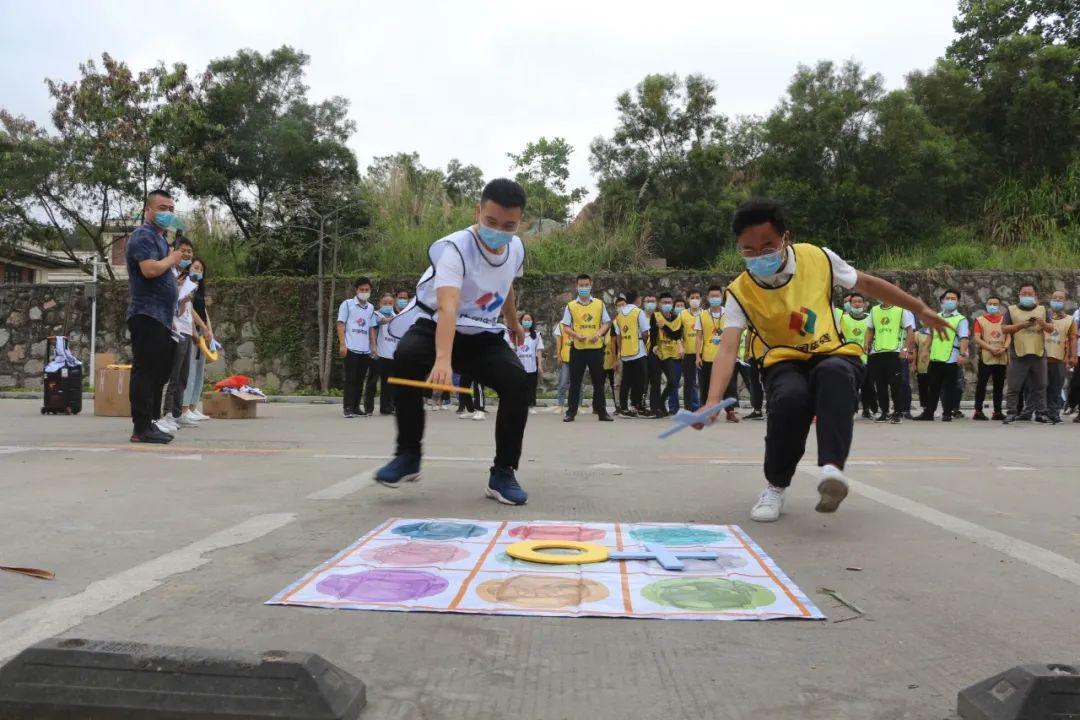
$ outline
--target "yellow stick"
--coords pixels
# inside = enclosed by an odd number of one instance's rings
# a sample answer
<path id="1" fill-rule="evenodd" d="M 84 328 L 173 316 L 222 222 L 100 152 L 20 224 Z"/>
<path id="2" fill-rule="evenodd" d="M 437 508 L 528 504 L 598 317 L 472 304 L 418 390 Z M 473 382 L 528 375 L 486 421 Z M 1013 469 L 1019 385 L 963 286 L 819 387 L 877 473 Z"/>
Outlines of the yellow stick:
<path id="1" fill-rule="evenodd" d="M 408 379 L 404 378 L 391 377 L 387 380 L 391 384 L 413 387 L 417 388 L 456 393 L 463 393 L 468 394 L 472 392 L 471 389 L 452 385 L 432 383 L 431 382 Z"/>

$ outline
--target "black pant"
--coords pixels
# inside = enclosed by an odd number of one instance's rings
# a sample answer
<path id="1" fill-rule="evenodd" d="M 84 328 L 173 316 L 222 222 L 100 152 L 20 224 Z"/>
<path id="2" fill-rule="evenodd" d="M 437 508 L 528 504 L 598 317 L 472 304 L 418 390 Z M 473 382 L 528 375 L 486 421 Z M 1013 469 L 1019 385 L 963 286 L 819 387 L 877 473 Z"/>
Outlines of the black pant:
<path id="1" fill-rule="evenodd" d="M 853 432 L 853 414 L 857 407 L 859 390 L 866 370 L 859 359 L 842 356 L 826 356 L 804 361 L 780 362 L 764 370 L 764 382 L 768 406 L 764 469 L 768 483 L 780 487 L 788 487 L 805 450 L 806 438 L 815 416 L 818 451 L 818 465 L 832 464 L 842 469 L 850 451 Z"/>
<path id="2" fill-rule="evenodd" d="M 370 354 L 354 352 L 350 350 L 344 359 L 344 375 L 343 408 L 347 411 L 351 410 L 355 412 L 360 410 L 361 395 L 370 373 L 373 378 L 376 373 L 372 368 L 372 362 Z M 374 391 L 372 390 L 371 401 L 365 403 L 365 412 L 370 413 L 374 411 Z"/>
<path id="3" fill-rule="evenodd" d="M 536 407 L 539 373 L 539 372 L 527 373 L 529 386 L 528 389 L 528 401 L 529 407 Z"/>
<path id="4" fill-rule="evenodd" d="M 575 416 L 581 400 L 582 382 L 586 368 L 588 368 L 593 390 L 593 411 L 602 416 L 607 414 L 604 384 L 604 352 L 603 348 L 593 349 L 580 349 L 572 347 L 570 353 L 570 384 L 567 415 Z"/>
<path id="5" fill-rule="evenodd" d="M 682 367 L 682 385 L 683 407 L 688 410 L 694 410 L 698 409 L 692 403 L 695 389 L 699 389 L 698 374 L 696 364 L 696 355 L 688 353 L 683 356 L 681 361 Z M 699 396 L 700 401 L 705 400 Z"/>
<path id="6" fill-rule="evenodd" d="M 977 381 L 975 393 L 975 410 L 981 412 L 983 408 L 988 380 L 993 379 L 993 401 L 994 413 L 1001 414 L 1007 364 L 993 365 L 979 362 Z"/>
<path id="7" fill-rule="evenodd" d="M 698 371 L 698 377 L 701 401 L 703 405 L 707 401 L 709 392 L 711 385 L 711 378 L 713 362 L 703 361 L 702 366 Z M 737 390 L 737 382 L 738 372 L 733 372 L 727 388 L 725 390 L 724 399 L 738 397 Z"/>
<path id="8" fill-rule="evenodd" d="M 470 376 L 483 385 L 494 389 L 499 398 L 495 429 L 496 452 L 493 463 L 497 466 L 516 469 L 521 455 L 523 437 L 528 415 L 528 376 L 516 354 L 498 333 L 483 332 L 474 335 L 455 334 L 452 352 L 451 363 L 461 374 Z M 426 379 L 435 363 L 435 322 L 421 318 L 399 342 L 395 355 L 396 370 L 401 377 L 419 380 Z M 395 385 L 397 440 L 396 454 L 421 454 L 425 422 L 422 390 Z"/>
<path id="9" fill-rule="evenodd" d="M 460 372 L 458 382 L 461 387 L 470 388 L 470 393 L 458 393 L 458 403 L 457 412 L 463 412 L 474 413 L 477 411 L 485 411 L 485 397 L 483 387 L 470 376 Z"/>
<path id="10" fill-rule="evenodd" d="M 947 415 L 959 408 L 959 387 L 956 373 L 958 364 L 935 361 L 931 361 L 928 370 L 928 386 L 926 402 L 922 412 L 932 417 L 936 411 L 939 399 L 941 400 L 943 415 Z"/>
<path id="11" fill-rule="evenodd" d="M 748 387 L 749 391 L 751 406 L 754 411 L 758 412 L 762 412 L 764 392 L 761 380 L 761 370 L 756 362 L 750 362 L 744 365 L 740 363 L 738 366 L 740 376 Z"/>
<path id="12" fill-rule="evenodd" d="M 612 394 L 613 400 L 618 408 L 618 396 L 616 392 L 615 381 L 615 372 L 614 368 L 604 370 L 604 376 Z"/>
<path id="13" fill-rule="evenodd" d="M 1073 370 L 1068 392 L 1067 403 L 1067 407 L 1074 408 L 1080 407 L 1080 368 L 1074 368 Z"/>
<path id="14" fill-rule="evenodd" d="M 160 416 L 162 390 L 170 375 L 175 344 L 167 327 L 158 321 L 146 315 L 137 314 L 127 320 L 130 333 L 133 359 L 129 387 L 129 396 L 134 433 L 139 434 L 150 430 L 152 421 Z"/>
<path id="15" fill-rule="evenodd" d="M 879 352 L 870 355 L 868 359 L 868 374 L 873 384 L 878 404 L 881 412 L 888 415 L 890 408 L 890 396 L 896 413 L 903 412 L 904 402 L 903 382 L 900 374 L 901 366 L 899 352 Z"/>
<path id="16" fill-rule="evenodd" d="M 640 411 L 644 405 L 644 397 L 648 358 L 644 356 L 634 360 L 624 360 L 622 367 L 622 378 L 619 395 L 620 405 L 624 410 L 630 408 Z"/>
<path id="17" fill-rule="evenodd" d="M 859 398 L 863 411 L 868 411 L 873 413 L 878 411 L 878 401 L 873 382 L 870 379 L 868 373 L 863 372 L 861 384 L 859 391 Z M 864 371 L 866 367 L 864 363 Z"/>
<path id="18" fill-rule="evenodd" d="M 929 390 L 930 385 L 929 378 L 929 372 L 924 373 L 917 373 L 917 388 L 920 406 L 924 411 L 927 407 L 929 402 Z"/>
<path id="19" fill-rule="evenodd" d="M 661 360 L 654 354 L 648 354 L 650 411 L 667 413 L 668 401 L 675 389 L 676 377 L 676 367 L 680 361 L 676 358 Z M 661 377 L 664 377 L 664 387 L 661 392 Z"/>
<path id="20" fill-rule="evenodd" d="M 901 359 L 899 363 L 899 371 L 901 382 L 901 405 L 895 411 L 902 413 L 910 413 L 912 404 L 912 393 L 910 371 L 910 361 Z"/>
<path id="21" fill-rule="evenodd" d="M 379 357 L 377 362 L 379 385 L 379 405 L 380 413 L 384 415 L 394 412 L 394 397 L 392 387 L 388 382 L 388 379 L 393 376 L 394 362 L 393 358 L 385 358 Z"/>

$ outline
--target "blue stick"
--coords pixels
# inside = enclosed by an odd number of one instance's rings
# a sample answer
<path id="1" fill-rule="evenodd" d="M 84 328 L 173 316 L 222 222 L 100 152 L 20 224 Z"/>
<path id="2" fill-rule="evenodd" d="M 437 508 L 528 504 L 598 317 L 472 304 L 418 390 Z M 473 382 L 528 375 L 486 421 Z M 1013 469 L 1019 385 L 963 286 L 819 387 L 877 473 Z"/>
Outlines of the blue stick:
<path id="1" fill-rule="evenodd" d="M 692 412 L 680 409 L 671 419 L 676 425 L 658 434 L 658 439 L 665 439 L 676 433 L 694 425 L 707 422 L 710 417 L 738 403 L 737 398 L 728 398 L 714 405 Z"/>

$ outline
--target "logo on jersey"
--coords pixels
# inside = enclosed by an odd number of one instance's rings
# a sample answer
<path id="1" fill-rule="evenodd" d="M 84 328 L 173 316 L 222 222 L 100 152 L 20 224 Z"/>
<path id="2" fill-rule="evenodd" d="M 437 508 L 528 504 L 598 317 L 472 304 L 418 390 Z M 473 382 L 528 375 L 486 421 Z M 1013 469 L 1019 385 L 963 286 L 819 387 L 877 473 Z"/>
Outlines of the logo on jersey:
<path id="1" fill-rule="evenodd" d="M 485 312 L 493 312 L 502 306 L 505 300 L 498 292 L 486 292 L 476 299 L 475 304 Z"/>
<path id="2" fill-rule="evenodd" d="M 358 317 L 356 320 L 356 324 L 360 330 L 367 326 L 366 325 L 366 320 L 362 317 Z"/>
<path id="3" fill-rule="evenodd" d="M 880 319 L 880 323 L 882 326 L 886 326 L 890 324 L 890 320 L 888 316 L 886 315 Z"/>
<path id="4" fill-rule="evenodd" d="M 815 330 L 816 322 L 816 313 L 806 307 L 801 307 L 799 311 L 791 313 L 789 324 L 789 329 L 796 331 L 802 336 L 813 335 Z"/>

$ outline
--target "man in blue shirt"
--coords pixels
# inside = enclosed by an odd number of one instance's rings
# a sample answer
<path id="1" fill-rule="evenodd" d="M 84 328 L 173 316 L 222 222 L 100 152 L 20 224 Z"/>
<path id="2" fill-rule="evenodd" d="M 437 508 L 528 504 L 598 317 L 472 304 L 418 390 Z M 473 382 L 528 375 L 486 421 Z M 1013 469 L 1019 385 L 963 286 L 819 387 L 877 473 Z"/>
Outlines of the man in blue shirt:
<path id="1" fill-rule="evenodd" d="M 172 197 L 165 190 L 155 190 L 147 195 L 144 211 L 144 223 L 129 236 L 126 245 L 126 258 L 130 295 L 127 320 L 132 346 L 132 367 L 129 393 L 133 426 L 131 442 L 168 443 L 173 437 L 153 426 L 153 420 L 160 416 L 162 390 L 170 375 L 174 350 L 171 329 L 177 306 L 177 293 L 175 268 L 181 261 L 180 250 L 170 250 L 164 236 L 165 231 L 177 224 Z"/>

